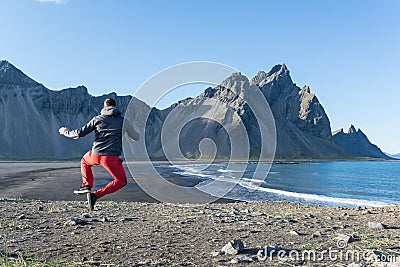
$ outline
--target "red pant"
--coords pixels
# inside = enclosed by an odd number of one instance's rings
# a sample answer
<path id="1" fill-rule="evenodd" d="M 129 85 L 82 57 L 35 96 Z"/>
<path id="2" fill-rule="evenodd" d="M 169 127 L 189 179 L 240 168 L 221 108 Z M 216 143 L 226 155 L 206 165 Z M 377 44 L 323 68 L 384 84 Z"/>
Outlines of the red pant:
<path id="1" fill-rule="evenodd" d="M 112 193 L 122 188 L 127 184 L 126 175 L 119 156 L 101 156 L 92 154 L 92 152 L 90 149 L 83 157 L 81 161 L 82 186 L 93 186 L 94 180 L 92 171 L 91 167 L 95 165 L 101 165 L 113 176 L 113 181 L 98 190 L 94 191 L 94 194 L 99 198 Z"/>

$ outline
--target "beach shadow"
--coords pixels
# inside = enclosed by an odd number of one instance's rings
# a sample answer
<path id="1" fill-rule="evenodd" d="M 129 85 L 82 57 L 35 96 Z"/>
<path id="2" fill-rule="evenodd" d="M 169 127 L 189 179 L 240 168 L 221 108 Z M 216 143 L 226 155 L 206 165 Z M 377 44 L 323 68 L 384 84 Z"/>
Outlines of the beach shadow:
<path id="1" fill-rule="evenodd" d="M 390 226 L 386 225 L 385 224 L 384 229 L 399 230 L 400 228 L 399 226 Z"/>
<path id="2" fill-rule="evenodd" d="M 240 253 L 241 254 L 246 254 L 257 255 L 258 251 L 262 249 L 260 248 L 245 248 L 247 249 L 243 249 Z"/>

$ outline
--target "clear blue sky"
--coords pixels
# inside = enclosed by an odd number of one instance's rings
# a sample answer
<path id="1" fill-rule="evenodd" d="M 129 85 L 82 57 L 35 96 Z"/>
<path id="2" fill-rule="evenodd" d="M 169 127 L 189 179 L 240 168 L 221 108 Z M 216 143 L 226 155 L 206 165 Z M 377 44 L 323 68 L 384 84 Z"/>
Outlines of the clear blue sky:
<path id="1" fill-rule="evenodd" d="M 349 127 L 351 123 L 365 132 L 372 141 L 389 153 L 400 152 L 400 130 L 399 117 L 400 85 L 400 1 L 392 0 L 292 1 L 226 1 L 222 0 L 182 1 L 161 1 L 52 0 L 1 0 L 0 5 L 1 16 L 0 31 L 0 59 L 7 59 L 34 79 L 55 90 L 84 84 L 91 94 L 99 95 L 112 91 L 122 94 L 132 94 L 150 76 L 165 68 L 179 63 L 198 60 L 219 62 L 233 67 L 252 77 L 260 70 L 269 70 L 274 64 L 285 63 L 291 71 L 292 78 L 298 86 L 309 85 L 327 111 L 333 129 Z"/>

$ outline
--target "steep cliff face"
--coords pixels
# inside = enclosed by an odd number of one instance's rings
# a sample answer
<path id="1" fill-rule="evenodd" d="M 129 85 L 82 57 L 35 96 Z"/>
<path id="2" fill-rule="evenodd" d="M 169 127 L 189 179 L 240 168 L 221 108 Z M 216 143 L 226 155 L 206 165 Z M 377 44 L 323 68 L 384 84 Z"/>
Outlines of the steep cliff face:
<path id="1" fill-rule="evenodd" d="M 199 145 L 201 140 L 208 138 L 212 139 L 216 145 L 218 157 L 226 157 L 230 155 L 232 145 L 226 128 L 237 129 L 242 121 L 248 136 L 242 136 L 241 139 L 248 138 L 250 147 L 250 157 L 259 157 L 261 150 L 260 124 L 265 122 L 257 120 L 244 99 L 254 90 L 254 85 L 261 89 L 271 108 L 275 122 L 277 138 L 276 156 L 280 158 L 333 158 L 350 157 L 351 155 L 342 148 L 333 142 L 329 120 L 322 106 L 315 95 L 310 93 L 310 87 L 299 88 L 292 81 L 288 70 L 285 65 L 276 65 L 269 73 L 261 72 L 250 81 L 240 73 L 234 73 L 215 88 L 207 88 L 200 96 L 180 102 L 170 108 L 160 112 L 165 115 L 159 117 L 167 117 L 172 109 L 179 109 L 178 114 L 173 116 L 175 121 L 182 121 L 186 118 L 195 115 L 206 117 L 212 114 L 216 119 L 199 119 L 186 125 L 184 129 L 180 132 L 180 147 L 184 155 L 197 157 L 201 155 Z M 179 133 L 172 130 L 166 134 L 172 139 Z M 272 125 L 266 125 L 267 129 Z"/>
<path id="2" fill-rule="evenodd" d="M 301 89 L 294 84 L 290 76 L 289 71 L 284 64 L 275 66 L 267 73 L 261 71 L 250 81 L 259 87 L 265 96 L 272 110 L 275 119 L 277 135 L 277 143 L 276 156 L 285 158 L 289 157 L 302 158 L 328 158 L 345 157 L 350 156 L 342 148 L 333 143 L 330 125 L 330 122 L 322 106 L 315 95 L 310 93 L 310 89 L 307 85 Z"/>
<path id="3" fill-rule="evenodd" d="M 131 98 L 130 96 L 119 97 L 114 93 L 98 97 L 91 96 L 85 87 L 70 88 L 59 91 L 52 91 L 28 77 L 8 62 L 0 61 L 0 68 L 0 158 L 19 159 L 37 159 L 72 158 L 79 157 L 90 148 L 93 140 L 93 135 L 77 140 L 70 140 L 59 135 L 58 130 L 61 125 L 73 129 L 81 126 L 88 122 L 93 116 L 97 115 L 102 107 L 104 98 L 115 97 L 122 110 L 126 108 Z"/>
<path id="4" fill-rule="evenodd" d="M 220 84 L 214 88 L 208 88 L 200 95 L 192 99 L 188 99 L 177 104 L 168 109 L 161 111 L 164 115 L 160 117 L 170 116 L 175 123 L 166 132 L 166 140 L 172 140 L 179 136 L 179 146 L 183 155 L 189 157 L 210 156 L 213 148 L 206 144 L 202 152 L 200 143 L 204 139 L 210 139 L 214 142 L 216 155 L 218 157 L 230 157 L 232 152 L 236 158 L 246 158 L 250 156 L 257 156 L 260 152 L 260 135 L 257 123 L 253 115 L 249 115 L 249 110 L 244 100 L 244 96 L 250 89 L 250 84 L 248 78 L 239 73 L 234 73 Z M 195 118 L 190 121 L 179 131 L 180 127 L 179 123 L 188 119 L 186 118 Z M 165 145 L 167 150 L 172 150 L 173 143 Z M 241 130 L 246 130 L 244 134 Z"/>
<path id="5" fill-rule="evenodd" d="M 234 73 L 215 88 L 208 88 L 199 96 L 182 100 L 163 110 L 149 107 L 146 103 L 130 96 L 118 96 L 114 93 L 96 97 L 89 94 L 86 87 L 82 86 L 56 91 L 52 91 L 28 77 L 7 61 L 0 61 L 0 158 L 19 159 L 55 159 L 78 158 L 90 148 L 94 135 L 77 140 L 68 139 L 57 134 L 59 127 L 64 126 L 72 129 L 80 127 L 86 123 L 101 110 L 105 98 L 112 97 L 116 99 L 120 109 L 124 112 L 131 100 L 133 108 L 128 110 L 128 117 L 137 130 L 145 132 L 147 152 L 154 158 L 162 158 L 167 154 L 174 157 L 184 156 L 189 157 L 210 156 L 215 149 L 217 157 L 229 157 L 233 148 L 238 158 L 259 157 L 261 150 L 260 126 L 270 130 L 271 124 L 265 115 L 258 121 L 245 99 L 254 94 L 254 90 L 259 88 L 270 106 L 276 128 L 277 145 L 275 154 L 279 158 L 344 158 L 358 156 L 386 158 L 376 146 L 372 145 L 361 131 L 352 131 L 348 134 L 337 133 L 332 137 L 330 123 L 324 109 L 308 86 L 300 88 L 293 83 L 286 65 L 276 65 L 268 73 L 261 71 L 251 81 L 240 73 Z M 142 149 L 133 144 L 135 153 L 145 153 Z M 273 147 L 273 143 L 262 147 L 269 153 Z M 208 142 L 211 138 L 215 146 Z M 243 128 L 247 134 L 243 135 Z"/>
<path id="6" fill-rule="evenodd" d="M 336 131 L 333 134 L 334 141 L 348 152 L 359 157 L 384 158 L 388 159 L 391 158 L 384 153 L 375 145 L 370 142 L 367 137 L 360 129 L 356 130 L 356 129 L 352 124 L 346 134 L 343 129 L 343 128 Z"/>

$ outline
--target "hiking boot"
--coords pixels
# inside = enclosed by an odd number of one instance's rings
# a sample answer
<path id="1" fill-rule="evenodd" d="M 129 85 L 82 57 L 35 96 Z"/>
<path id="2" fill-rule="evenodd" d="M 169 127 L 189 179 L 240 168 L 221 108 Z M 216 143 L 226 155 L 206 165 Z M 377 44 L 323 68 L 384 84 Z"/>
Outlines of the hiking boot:
<path id="1" fill-rule="evenodd" d="M 88 206 L 90 210 L 94 210 L 94 206 L 97 200 L 97 196 L 94 194 L 92 193 L 91 193 L 87 194 L 87 196 Z"/>
<path id="2" fill-rule="evenodd" d="M 84 194 L 91 193 L 91 187 L 89 186 L 83 186 L 77 190 L 74 191 L 74 193 L 79 195 L 80 194 Z"/>

